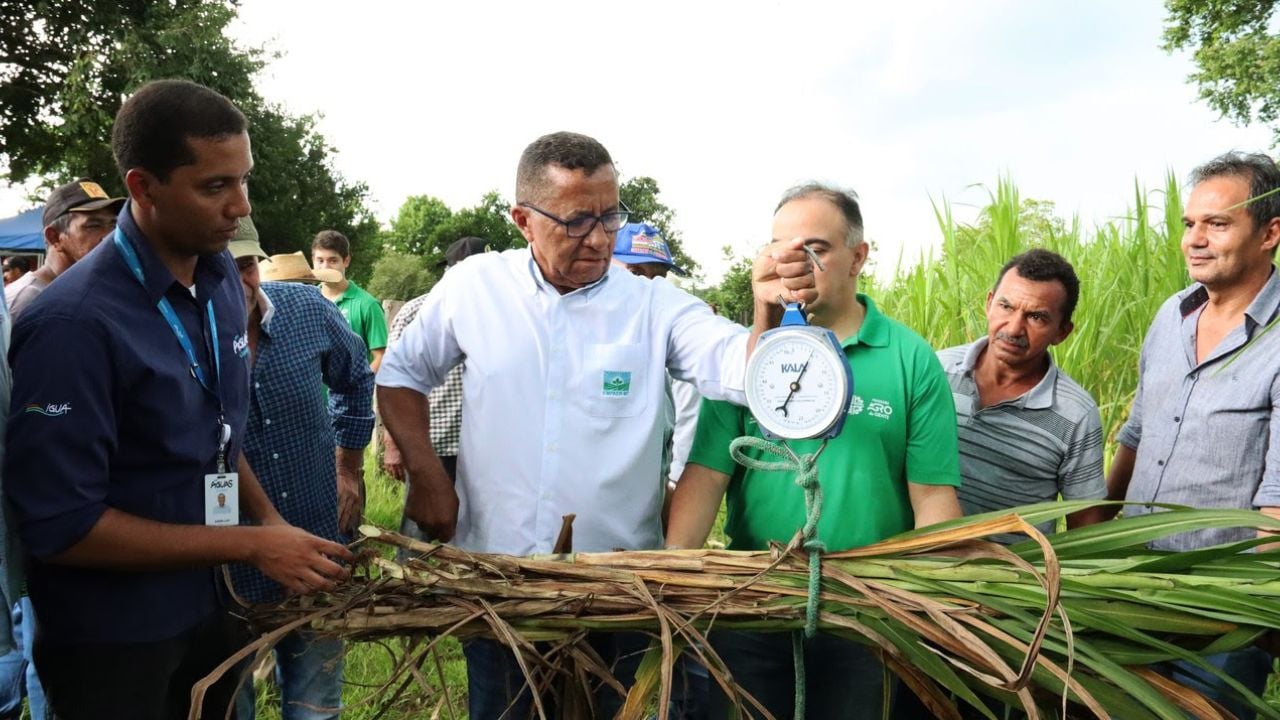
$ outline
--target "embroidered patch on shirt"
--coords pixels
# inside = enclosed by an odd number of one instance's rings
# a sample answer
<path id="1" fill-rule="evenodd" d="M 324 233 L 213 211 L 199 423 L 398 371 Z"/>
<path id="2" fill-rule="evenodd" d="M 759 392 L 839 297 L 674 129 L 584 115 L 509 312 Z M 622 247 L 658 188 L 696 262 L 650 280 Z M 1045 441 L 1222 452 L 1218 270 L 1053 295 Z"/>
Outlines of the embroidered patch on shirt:
<path id="1" fill-rule="evenodd" d="M 615 371 L 607 371 L 606 369 L 603 373 L 602 395 L 608 397 L 625 397 L 629 395 L 631 382 L 631 372 Z"/>
<path id="2" fill-rule="evenodd" d="M 71 403 L 65 403 L 57 404 L 51 403 L 43 406 L 36 404 L 27 405 L 24 411 L 26 413 L 37 413 L 49 417 L 57 417 L 65 415 L 71 411 Z"/>

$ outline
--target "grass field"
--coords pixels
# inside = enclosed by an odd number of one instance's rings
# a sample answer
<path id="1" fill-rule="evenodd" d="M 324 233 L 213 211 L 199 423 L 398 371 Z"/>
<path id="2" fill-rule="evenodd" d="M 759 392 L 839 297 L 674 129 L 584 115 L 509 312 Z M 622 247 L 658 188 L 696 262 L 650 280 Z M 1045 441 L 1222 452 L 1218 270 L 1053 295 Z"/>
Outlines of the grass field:
<path id="1" fill-rule="evenodd" d="M 956 224 L 945 204 L 937 212 L 944 243 L 938 253 L 901 269 L 891 281 L 864 285 L 886 313 L 913 328 L 938 349 L 965 342 L 985 333 L 983 302 L 1005 260 L 1031 246 L 1043 246 L 1065 255 L 1075 266 L 1083 284 L 1072 337 L 1053 352 L 1057 363 L 1098 399 L 1108 440 L 1107 458 L 1111 458 L 1115 433 L 1125 420 L 1136 383 L 1137 356 L 1148 325 L 1162 301 L 1188 283 L 1178 246 L 1182 231 L 1180 194 L 1176 179 L 1170 178 L 1159 192 L 1147 193 L 1136 187 L 1130 210 L 1106 225 L 1086 231 L 1076 222 L 1055 221 L 1042 204 L 1022 202 L 1012 181 L 1000 181 L 991 193 L 991 201 L 973 225 Z M 458 645 L 450 640 L 441 652 L 443 673 L 451 702 L 441 707 L 438 689 L 408 693 L 382 716 L 391 720 L 426 717 L 465 717 L 465 673 Z M 352 645 L 347 658 L 344 719 L 361 720 L 374 717 L 381 708 L 373 704 L 358 704 L 385 681 L 392 670 L 392 658 L 384 647 L 372 644 Z M 397 527 L 402 499 L 402 486 L 379 472 L 371 456 L 366 463 L 369 491 L 368 520 L 383 527 Z M 274 720 L 279 717 L 274 690 L 262 689 L 259 698 L 259 717 Z M 1267 697 L 1280 710 L 1280 690 L 1274 676 Z"/>

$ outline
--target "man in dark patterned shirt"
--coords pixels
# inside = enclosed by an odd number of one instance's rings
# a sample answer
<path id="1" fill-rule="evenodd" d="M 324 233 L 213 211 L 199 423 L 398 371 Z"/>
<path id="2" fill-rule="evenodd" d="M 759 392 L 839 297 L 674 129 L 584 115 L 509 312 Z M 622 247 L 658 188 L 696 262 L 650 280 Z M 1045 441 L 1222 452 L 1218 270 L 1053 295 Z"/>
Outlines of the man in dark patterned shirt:
<path id="1" fill-rule="evenodd" d="M 316 288 L 290 283 L 260 282 L 258 260 L 265 257 L 251 222 L 246 217 L 230 249 L 239 269 L 248 311 L 248 339 L 251 362 L 250 408 L 246 431 L 245 454 L 271 501 L 286 520 L 323 538 L 344 542 L 360 520 L 363 449 L 370 440 L 374 422 L 372 408 L 373 374 L 366 360 L 365 347 L 332 303 L 326 301 Z M 287 636 L 276 648 L 277 674 L 285 720 L 321 720 L 340 716 L 343 650 L 341 640 L 321 639 L 301 630 Z M 283 597 L 283 589 L 249 566 L 234 566 L 231 581 L 236 594 L 247 602 L 277 601 Z M 253 688 L 247 685 L 236 699 L 239 720 L 254 718 Z"/>

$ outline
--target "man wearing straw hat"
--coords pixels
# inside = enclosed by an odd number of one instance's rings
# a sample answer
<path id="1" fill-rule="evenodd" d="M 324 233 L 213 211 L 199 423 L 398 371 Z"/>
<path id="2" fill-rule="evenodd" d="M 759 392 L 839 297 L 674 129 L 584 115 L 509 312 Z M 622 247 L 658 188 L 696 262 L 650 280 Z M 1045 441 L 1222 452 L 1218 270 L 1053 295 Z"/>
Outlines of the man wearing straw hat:
<path id="1" fill-rule="evenodd" d="M 744 402 L 745 366 L 750 340 L 781 320 L 776 298 L 810 300 L 814 277 L 800 242 L 781 243 L 758 258 L 754 272 L 758 321 L 751 333 L 712 313 L 705 303 L 668 283 L 646 281 L 610 263 L 615 237 L 629 215 L 619 198 L 617 174 L 608 151 L 594 138 L 562 131 L 538 138 L 525 149 L 517 169 L 516 204 L 510 212 L 530 248 L 474 256 L 444 275 L 398 343 L 388 351 L 378 377 L 378 401 L 387 427 L 401 450 L 408 476 L 406 514 L 433 537 L 472 550 L 515 554 L 548 553 L 555 547 L 564 516 L 575 513 L 574 550 L 660 547 L 662 399 L 667 374 L 696 382 L 702 395 Z M 518 718 L 532 702 L 512 653 L 493 640 L 467 642 L 470 714 L 477 720 L 496 718 L 511 708 Z M 456 489 L 429 443 L 429 393 L 465 358 L 463 420 Z M 603 689 L 596 697 L 598 716 L 609 717 L 621 703 L 617 693 Z M 626 654 L 618 643 L 599 637 L 606 665 Z M 624 684 L 630 682 L 626 668 L 614 667 Z M 634 669 L 639 657 L 623 658 Z"/>
<path id="2" fill-rule="evenodd" d="M 1280 241 L 1280 170 L 1268 155 L 1231 152 L 1214 159 L 1192 172 L 1194 186 L 1184 209 L 1181 248 L 1193 286 L 1169 298 L 1160 308 L 1142 345 L 1137 392 L 1107 479 L 1109 498 L 1134 503 L 1172 503 L 1204 508 L 1255 508 L 1272 517 L 1280 517 L 1280 331 L 1280 280 L 1273 261 Z M 1212 656 L 1209 661 L 1260 695 L 1271 668 L 1271 658 L 1259 648 Z M 1253 532 L 1233 527 L 1197 531 L 1169 537 L 1155 544 L 1160 550 L 1187 551 L 1252 539 Z M 1171 677 L 1208 695 L 1242 718 L 1248 711 L 1215 675 L 1179 662 Z M 1126 515 L 1159 511 L 1149 505 L 1125 505 Z"/>
<path id="3" fill-rule="evenodd" d="M 287 522 L 329 540 L 348 543 L 361 516 L 363 451 L 370 439 L 374 423 L 372 407 L 373 378 L 362 343 L 333 304 L 324 299 L 316 288 L 300 284 L 331 280 L 339 273 L 323 269 L 311 271 L 301 253 L 266 258 L 251 219 L 244 218 L 230 249 L 238 268 L 248 310 L 247 333 L 250 362 L 250 408 L 246 426 L 245 455 L 270 500 Z M 281 694 L 282 716 L 287 720 L 328 720 L 339 716 L 341 703 L 343 642 L 299 630 L 287 635 L 275 648 L 276 672 Z M 248 565 L 232 565 L 232 589 L 238 598 L 250 603 L 277 602 L 285 597 L 284 588 Z M 252 720 L 255 714 L 253 683 L 247 683 L 237 697 L 238 720 Z M 293 282 L 265 282 L 276 278 Z"/>

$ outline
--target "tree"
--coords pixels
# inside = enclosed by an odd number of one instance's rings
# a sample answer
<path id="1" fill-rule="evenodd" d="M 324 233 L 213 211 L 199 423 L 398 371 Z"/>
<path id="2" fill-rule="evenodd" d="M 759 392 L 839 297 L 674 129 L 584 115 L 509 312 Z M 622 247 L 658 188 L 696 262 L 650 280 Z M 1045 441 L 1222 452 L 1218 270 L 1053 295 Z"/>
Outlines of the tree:
<path id="1" fill-rule="evenodd" d="M 18 182 L 32 176 L 66 177 L 79 170 L 119 187 L 109 145 L 110 127 L 123 95 L 146 80 L 159 77 L 185 77 L 211 85 L 236 101 L 253 95 L 252 76 L 263 67 L 262 50 L 239 50 L 221 32 L 235 16 L 234 5 L 222 2 L 190 1 L 151 3 L 140 0 L 98 4 L 84 0 L 21 2 L 0 3 L 0 49 L 5 63 L 0 66 L 0 152 L 8 164 L 8 176 Z"/>
<path id="2" fill-rule="evenodd" d="M 630 222 L 644 222 L 655 226 L 661 233 L 671 251 L 676 264 L 694 275 L 700 272 L 701 266 L 684 252 L 682 245 L 682 236 L 673 226 L 675 212 L 659 200 L 660 190 L 657 181 L 650 177 L 642 176 L 626 180 L 619 188 L 622 202 L 631 210 Z"/>
<path id="3" fill-rule="evenodd" d="M 429 196 L 414 196 L 407 199 L 398 212 L 389 231 L 384 236 L 383 244 L 397 252 L 423 258 L 429 267 L 434 268 L 444 263 L 445 252 L 452 243 L 464 237 L 473 236 L 485 239 L 494 252 L 525 245 L 524 239 L 510 219 L 510 206 L 497 191 L 489 191 L 477 206 L 453 212 L 442 200 Z"/>
<path id="4" fill-rule="evenodd" d="M 367 288 L 375 298 L 408 300 L 425 293 L 438 281 L 438 276 L 425 257 L 388 250 L 375 262 Z"/>
<path id="5" fill-rule="evenodd" d="M 337 229 L 351 241 L 353 261 L 347 274 L 361 284 L 368 278 L 382 250 L 379 225 L 365 206 L 367 190 L 363 183 L 348 184 L 331 168 L 328 158 L 335 152 L 314 129 L 314 117 L 292 118 L 270 108 L 252 108 L 248 113 L 256 166 L 249 187 L 254 219 L 264 247 L 269 253 L 309 252 L 314 234 L 323 229 Z"/>
<path id="6" fill-rule="evenodd" d="M 719 314 L 742 324 L 750 324 L 753 312 L 754 296 L 751 281 L 752 277 L 753 259 L 745 256 L 739 256 L 726 272 L 720 284 L 703 293 L 704 299 L 715 307 Z M 731 246 L 721 248 L 725 260 L 732 260 L 734 256 Z"/>
<path id="7" fill-rule="evenodd" d="M 51 186 L 82 176 L 92 177 L 117 194 L 124 190 L 108 144 L 113 119 L 123 99 L 135 88 L 152 79 L 182 77 L 209 86 L 230 98 L 248 117 L 256 164 L 250 187 L 255 223 L 269 253 L 308 249 L 314 233 L 324 228 L 341 230 L 352 241 L 355 258 L 352 275 L 365 278 L 379 252 L 377 225 L 365 208 L 366 186 L 345 181 L 329 163 L 334 150 L 316 130 L 314 116 L 293 117 L 260 96 L 254 87 L 253 76 L 265 66 L 268 54 L 260 48 L 240 48 L 229 37 L 227 27 L 236 15 L 236 3 L 228 0 L 127 0 L 100 4 L 83 0 L 0 0 L 0 154 L 9 180 L 19 183 L 36 176 Z"/>
<path id="8" fill-rule="evenodd" d="M 441 200 L 432 196 L 420 195 L 407 198 L 392 221 L 390 230 L 384 237 L 384 246 L 399 253 L 414 255 L 422 255 L 430 253 L 429 239 L 434 231 L 445 221 L 452 217 L 452 210 Z"/>
<path id="9" fill-rule="evenodd" d="M 477 206 L 460 210 L 439 224 L 429 238 L 430 257 L 439 262 L 443 261 L 445 251 L 450 244 L 463 237 L 472 236 L 486 239 L 492 251 L 501 251 L 514 247 L 522 247 L 527 244 L 510 217 L 510 205 L 495 191 L 489 191 Z"/>
<path id="10" fill-rule="evenodd" d="M 1280 84 L 1275 81 L 1280 75 L 1280 36 L 1272 31 L 1278 0 L 1166 0 L 1167 12 L 1163 48 L 1169 52 L 1191 49 L 1197 70 L 1188 77 L 1198 86 L 1200 98 L 1232 122 L 1242 125 L 1256 121 L 1272 126 L 1275 144 L 1280 144 Z"/>

